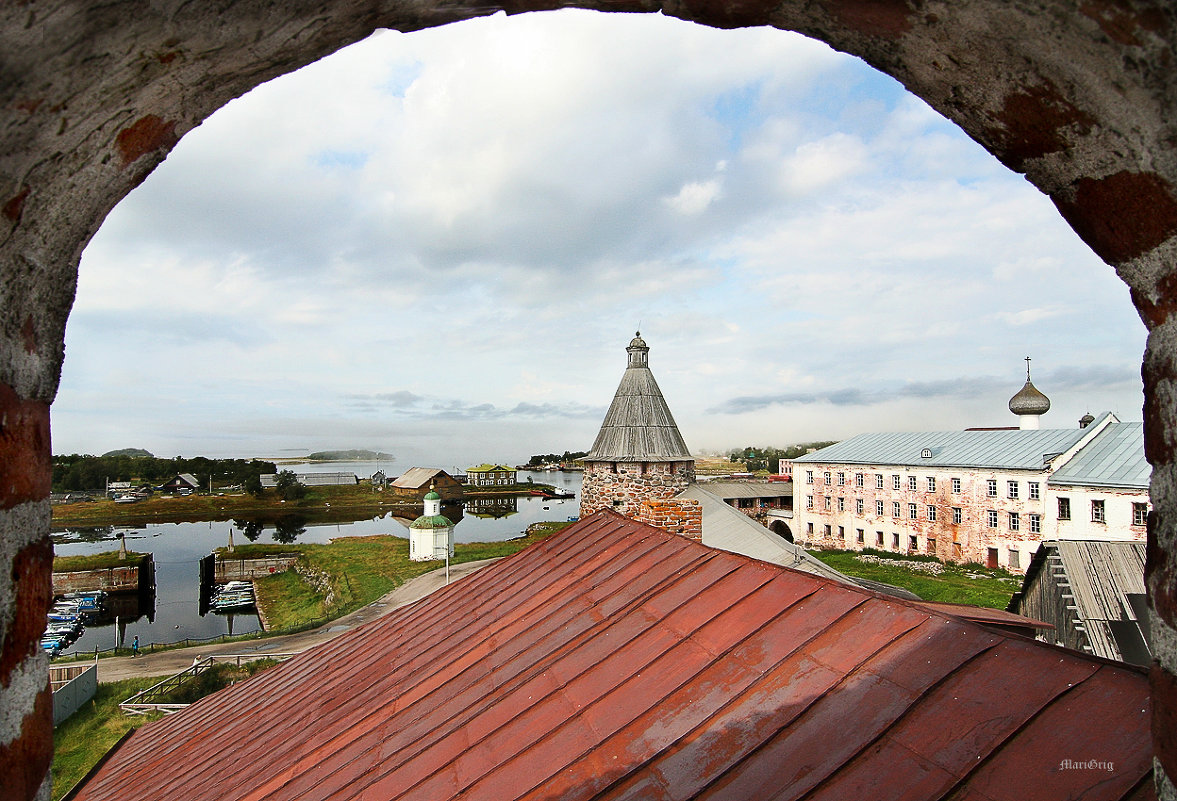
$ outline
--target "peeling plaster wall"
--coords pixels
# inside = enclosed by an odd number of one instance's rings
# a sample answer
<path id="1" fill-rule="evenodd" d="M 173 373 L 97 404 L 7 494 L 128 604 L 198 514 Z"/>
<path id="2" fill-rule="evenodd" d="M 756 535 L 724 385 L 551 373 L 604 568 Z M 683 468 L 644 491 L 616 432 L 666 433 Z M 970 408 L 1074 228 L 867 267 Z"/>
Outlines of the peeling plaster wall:
<path id="1" fill-rule="evenodd" d="M 213 5 L 165 0 L 95 4 L 78 0 L 51 0 L 0 7 L 0 337 L 0 565 L 0 770 L 5 798 L 44 797 L 50 748 L 47 680 L 36 643 L 49 593 L 49 408 L 59 381 L 66 318 L 73 299 L 79 254 L 108 211 L 152 170 L 183 135 L 229 99 L 383 28 L 414 30 L 502 9 L 515 13 L 565 5 L 543 0 L 490 4 L 342 0 L 334 3 L 242 1 Z M 1177 39 L 1177 12 L 1169 0 L 1083 0 L 924 2 L 917 0 L 617 0 L 583 0 L 570 5 L 616 11 L 656 11 L 718 27 L 770 25 L 819 38 L 895 77 L 1048 195 L 1073 228 L 1125 281 L 1150 334 L 1144 359 L 1146 453 L 1154 466 L 1148 564 L 1158 661 L 1152 673 L 1155 744 L 1161 795 L 1177 799 L 1167 776 L 1177 776 L 1177 318 Z"/>
<path id="2" fill-rule="evenodd" d="M 904 553 L 929 554 L 950 562 L 990 564 L 990 549 L 996 549 L 996 566 L 1024 575 L 1040 541 L 1054 539 L 1093 539 L 1144 540 L 1145 527 L 1133 525 L 1133 503 L 1149 503 L 1148 493 L 1130 490 L 1048 486 L 1048 472 L 987 470 L 959 468 L 829 464 L 806 462 L 795 488 L 795 538 L 799 544 L 824 548 L 877 548 Z M 1106 523 L 1091 522 L 1091 501 L 1103 500 Z M 1068 497 L 1072 510 L 1070 520 L 1058 519 L 1058 496 Z M 996 525 L 991 527 L 989 512 L 996 512 Z M 1032 514 L 1037 516 L 1038 532 L 1033 531 Z M 1010 482 L 1016 484 L 1016 495 L 1011 495 Z M 911 517 L 911 504 L 915 504 L 915 517 Z M 877 533 L 884 533 L 880 544 Z M 1016 515 L 1016 530 L 1011 515 Z"/>

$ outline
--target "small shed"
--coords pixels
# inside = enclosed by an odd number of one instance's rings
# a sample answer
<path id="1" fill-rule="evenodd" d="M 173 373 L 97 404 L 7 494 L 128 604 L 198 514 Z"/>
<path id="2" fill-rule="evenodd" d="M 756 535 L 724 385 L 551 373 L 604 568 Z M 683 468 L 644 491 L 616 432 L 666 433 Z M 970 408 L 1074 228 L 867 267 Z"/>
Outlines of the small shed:
<path id="1" fill-rule="evenodd" d="M 398 496 L 420 500 L 432 489 L 438 493 L 443 501 L 460 500 L 463 496 L 462 484 L 443 470 L 435 468 L 413 467 L 389 484 L 389 488 Z"/>
<path id="2" fill-rule="evenodd" d="M 1073 649 L 1116 660 L 1146 666 L 1151 663 L 1151 642 L 1144 577 L 1145 543 L 1133 541 L 1057 540 L 1043 542 L 1031 562 L 1021 588 L 1012 598 L 1008 611 L 1050 623 L 1055 630 L 1040 633 L 1038 638 Z"/>

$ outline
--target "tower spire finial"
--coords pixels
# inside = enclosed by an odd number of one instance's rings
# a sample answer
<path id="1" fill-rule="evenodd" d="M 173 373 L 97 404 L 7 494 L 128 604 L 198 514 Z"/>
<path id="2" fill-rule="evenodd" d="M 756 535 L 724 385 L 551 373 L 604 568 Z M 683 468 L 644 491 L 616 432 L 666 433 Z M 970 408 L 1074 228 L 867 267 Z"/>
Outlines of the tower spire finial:
<path id="1" fill-rule="evenodd" d="M 1030 367 L 1031 357 L 1028 356 L 1024 358 L 1027 363 L 1027 381 L 1031 380 L 1030 379 Z"/>

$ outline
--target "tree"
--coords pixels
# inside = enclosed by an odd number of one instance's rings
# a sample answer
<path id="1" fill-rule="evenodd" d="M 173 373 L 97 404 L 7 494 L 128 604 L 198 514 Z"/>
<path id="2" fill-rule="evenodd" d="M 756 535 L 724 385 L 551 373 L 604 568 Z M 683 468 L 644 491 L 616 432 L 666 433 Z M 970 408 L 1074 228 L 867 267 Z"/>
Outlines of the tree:
<path id="1" fill-rule="evenodd" d="M 264 491 L 259 474 L 254 473 L 247 476 L 243 484 L 244 490 L 255 497 L 261 497 Z"/>
<path id="2" fill-rule="evenodd" d="M 306 488 L 298 480 L 296 475 L 291 470 L 284 470 L 277 473 L 276 482 L 277 491 L 280 497 L 285 500 L 295 500 L 300 499 L 306 495 Z"/>

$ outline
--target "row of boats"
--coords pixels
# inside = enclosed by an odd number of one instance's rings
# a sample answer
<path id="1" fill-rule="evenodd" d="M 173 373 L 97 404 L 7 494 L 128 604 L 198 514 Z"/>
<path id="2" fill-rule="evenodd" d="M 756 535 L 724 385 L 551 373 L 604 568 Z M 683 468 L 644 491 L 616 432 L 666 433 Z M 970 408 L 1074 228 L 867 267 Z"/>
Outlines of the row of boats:
<path id="1" fill-rule="evenodd" d="M 214 612 L 234 612 L 255 606 L 255 600 L 253 584 L 249 581 L 230 581 L 214 588 L 209 608 Z"/>
<path id="2" fill-rule="evenodd" d="M 106 592 L 99 590 L 93 591 L 71 592 L 57 598 L 47 616 L 47 627 L 41 639 L 41 648 L 52 658 L 71 645 L 83 634 L 86 623 L 92 623 L 105 613 Z"/>

